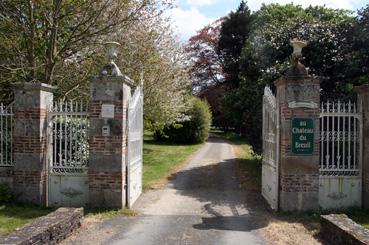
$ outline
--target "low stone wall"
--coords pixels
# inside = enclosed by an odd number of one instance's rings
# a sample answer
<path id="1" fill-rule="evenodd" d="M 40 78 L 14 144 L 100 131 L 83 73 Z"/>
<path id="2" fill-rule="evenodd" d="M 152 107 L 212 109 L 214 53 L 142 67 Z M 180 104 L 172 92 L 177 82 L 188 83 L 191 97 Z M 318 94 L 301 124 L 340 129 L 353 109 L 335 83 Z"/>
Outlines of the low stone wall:
<path id="1" fill-rule="evenodd" d="M 349 245 L 360 245 L 369 244 L 369 230 L 359 225 L 353 221 L 344 214 L 331 214 L 329 215 L 321 215 L 321 235 L 323 239 L 331 244 L 335 244 L 340 245 L 338 244 Z"/>
<path id="2" fill-rule="evenodd" d="M 0 237 L 0 244 L 15 245 L 42 244 L 56 244 L 64 239 L 69 235 L 75 230 L 80 227 L 83 216 L 83 208 L 59 208 L 54 212 L 42 217 L 38 218 L 31 223 L 16 231 L 8 236 L 4 237 Z"/>

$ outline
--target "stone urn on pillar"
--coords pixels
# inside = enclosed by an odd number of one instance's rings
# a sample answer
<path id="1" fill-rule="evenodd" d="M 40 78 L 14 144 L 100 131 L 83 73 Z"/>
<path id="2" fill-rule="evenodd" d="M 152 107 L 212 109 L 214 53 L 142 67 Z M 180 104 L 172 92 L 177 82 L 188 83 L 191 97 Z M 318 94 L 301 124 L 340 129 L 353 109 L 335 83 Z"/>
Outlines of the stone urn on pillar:
<path id="1" fill-rule="evenodd" d="M 305 66 L 301 63 L 302 57 L 302 49 L 307 46 L 307 43 L 296 39 L 290 40 L 294 50 L 291 56 L 291 67 L 284 76 L 275 82 L 277 90 L 277 105 L 279 116 L 279 142 L 279 209 L 283 211 L 298 211 L 315 210 L 319 208 L 319 202 L 318 198 L 319 188 L 319 125 L 320 103 L 320 80 L 316 77 L 309 75 Z"/>

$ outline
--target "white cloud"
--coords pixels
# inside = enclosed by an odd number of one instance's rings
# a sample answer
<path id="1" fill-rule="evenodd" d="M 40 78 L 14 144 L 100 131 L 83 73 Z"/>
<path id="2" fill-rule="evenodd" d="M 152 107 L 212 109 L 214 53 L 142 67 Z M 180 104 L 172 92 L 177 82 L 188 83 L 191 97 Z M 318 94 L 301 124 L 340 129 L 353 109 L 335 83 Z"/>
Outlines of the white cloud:
<path id="1" fill-rule="evenodd" d="M 209 24 L 215 20 L 211 18 L 210 18 L 203 14 L 196 8 L 192 7 L 194 8 L 192 8 L 188 10 L 184 10 L 180 8 L 175 8 L 171 10 L 170 11 L 170 16 L 171 16 L 175 26 L 180 35 L 182 39 L 182 40 L 186 41 L 199 30 L 206 25 Z"/>
<path id="2" fill-rule="evenodd" d="M 187 0 L 187 3 L 191 6 L 198 6 L 211 5 L 215 3 L 217 1 L 215 0 Z"/>

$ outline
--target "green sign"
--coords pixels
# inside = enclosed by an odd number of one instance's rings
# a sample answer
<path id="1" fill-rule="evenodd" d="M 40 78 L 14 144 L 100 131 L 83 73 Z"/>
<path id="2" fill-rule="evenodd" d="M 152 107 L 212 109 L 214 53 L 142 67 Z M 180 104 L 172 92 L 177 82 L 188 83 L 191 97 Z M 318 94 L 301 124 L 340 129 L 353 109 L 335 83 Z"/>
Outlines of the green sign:
<path id="1" fill-rule="evenodd" d="M 313 154 L 314 148 L 314 120 L 310 118 L 293 118 L 292 121 L 292 154 L 299 155 L 308 155 Z"/>

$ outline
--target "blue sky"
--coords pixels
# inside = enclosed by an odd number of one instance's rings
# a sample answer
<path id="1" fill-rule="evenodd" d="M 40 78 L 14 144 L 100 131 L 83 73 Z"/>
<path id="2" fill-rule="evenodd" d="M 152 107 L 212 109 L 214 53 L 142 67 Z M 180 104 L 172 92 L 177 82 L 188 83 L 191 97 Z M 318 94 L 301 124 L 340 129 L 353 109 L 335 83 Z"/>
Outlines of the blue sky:
<path id="1" fill-rule="evenodd" d="M 177 28 L 177 32 L 183 41 L 185 41 L 191 36 L 204 26 L 225 15 L 231 11 L 236 9 L 241 0 L 176 0 L 175 4 L 177 7 L 171 10 L 170 14 L 172 17 L 174 24 Z M 332 8 L 341 8 L 355 10 L 362 8 L 368 4 L 368 0 L 262 0 L 264 1 L 256 0 L 249 0 L 248 4 L 251 10 L 255 11 L 259 9 L 262 3 L 276 3 L 285 4 L 293 2 L 294 4 L 298 4 L 303 6 L 316 5 L 325 5 Z"/>

